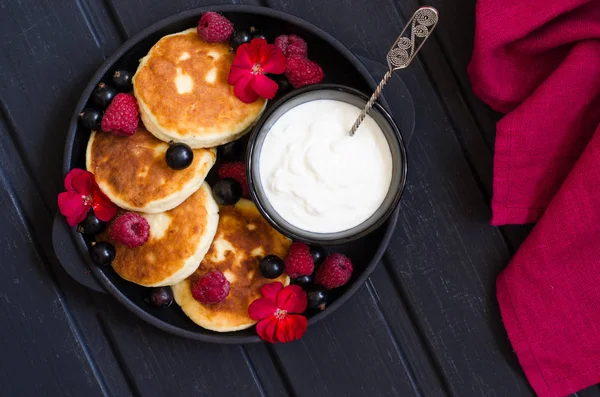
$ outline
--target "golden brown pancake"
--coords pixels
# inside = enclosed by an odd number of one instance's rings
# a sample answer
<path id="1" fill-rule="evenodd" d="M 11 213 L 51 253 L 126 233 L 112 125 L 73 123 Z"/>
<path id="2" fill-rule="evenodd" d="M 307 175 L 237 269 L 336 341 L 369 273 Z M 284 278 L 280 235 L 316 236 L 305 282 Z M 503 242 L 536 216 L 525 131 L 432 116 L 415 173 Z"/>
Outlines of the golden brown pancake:
<path id="1" fill-rule="evenodd" d="M 262 98 L 251 104 L 242 103 L 233 93 L 233 86 L 229 85 L 227 79 L 234 56 L 230 51 L 228 43 L 206 43 L 197 34 L 195 29 L 188 30 L 161 38 L 141 61 L 133 80 L 134 94 L 138 101 L 141 117 L 148 130 L 161 140 L 183 142 L 194 148 L 203 148 L 216 146 L 230 142 L 246 133 L 262 112 L 266 104 L 266 100 Z"/>
<path id="2" fill-rule="evenodd" d="M 210 248 L 197 270 L 187 279 L 172 287 L 176 301 L 193 321 L 204 328 L 220 332 L 240 330 L 251 326 L 256 323 L 248 315 L 247 309 L 252 301 L 261 297 L 260 288 L 265 284 L 279 281 L 285 285 L 289 285 L 289 277 L 285 274 L 274 280 L 263 278 L 259 268 L 259 261 L 263 257 L 272 253 L 282 258 L 286 255 L 291 242 L 268 224 L 251 201 L 242 199 L 234 206 L 220 206 L 220 217 L 217 232 Z M 198 278 L 212 270 L 222 271 L 230 283 L 230 293 L 224 301 L 214 304 L 203 304 L 193 298 L 190 287 Z"/>
<path id="3" fill-rule="evenodd" d="M 200 187 L 216 159 L 216 151 L 212 149 L 194 149 L 194 162 L 185 170 L 173 170 L 166 163 L 164 155 L 169 145 L 155 138 L 141 124 L 131 137 L 123 137 L 101 132 L 92 132 L 87 148 L 86 169 L 93 173 L 100 188 L 117 206 L 128 210 L 149 213 L 157 213 L 170 210 L 183 202 Z"/>
<path id="4" fill-rule="evenodd" d="M 214 199 L 210 188 L 207 183 L 203 183 L 201 188 L 175 209 L 163 213 L 153 214 L 140 214 L 148 220 L 150 227 L 150 233 L 148 241 L 142 246 L 135 248 L 131 248 L 110 239 L 108 230 L 99 236 L 99 241 L 110 241 L 116 249 L 116 256 L 112 263 L 112 267 L 120 276 L 129 281 L 145 286 L 163 286 L 175 284 L 180 282 L 193 273 L 210 247 L 217 228 L 219 216 L 218 212 L 219 208 Z"/>

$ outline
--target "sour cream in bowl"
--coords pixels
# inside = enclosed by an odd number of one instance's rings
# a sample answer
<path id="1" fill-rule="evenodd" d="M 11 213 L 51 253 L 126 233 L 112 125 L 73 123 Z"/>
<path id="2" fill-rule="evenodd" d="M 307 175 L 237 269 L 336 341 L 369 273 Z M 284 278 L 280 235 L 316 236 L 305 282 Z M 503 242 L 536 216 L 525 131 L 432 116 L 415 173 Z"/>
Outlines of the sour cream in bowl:
<path id="1" fill-rule="evenodd" d="M 401 135 L 388 113 L 379 104 L 373 108 L 353 137 L 348 132 L 368 99 L 365 95 L 353 89 L 335 85 L 317 85 L 294 91 L 269 109 L 257 124 L 250 140 L 247 159 L 249 184 L 252 197 L 262 214 L 276 229 L 295 240 L 321 244 L 338 244 L 362 237 L 383 224 L 398 204 L 406 180 L 406 157 Z"/>

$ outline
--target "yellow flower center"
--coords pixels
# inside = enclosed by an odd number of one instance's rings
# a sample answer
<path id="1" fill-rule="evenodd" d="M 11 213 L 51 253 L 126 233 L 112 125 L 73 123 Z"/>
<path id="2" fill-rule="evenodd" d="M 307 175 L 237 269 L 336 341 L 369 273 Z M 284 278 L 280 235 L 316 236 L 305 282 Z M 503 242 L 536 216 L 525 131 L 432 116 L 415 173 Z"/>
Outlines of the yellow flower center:
<path id="1" fill-rule="evenodd" d="M 252 74 L 263 74 L 264 72 L 260 64 L 259 65 L 258 63 L 254 65 L 251 70 Z"/>
<path id="2" fill-rule="evenodd" d="M 287 311 L 285 310 L 279 309 L 278 308 L 274 314 L 275 316 L 278 320 L 281 320 L 287 316 Z"/>

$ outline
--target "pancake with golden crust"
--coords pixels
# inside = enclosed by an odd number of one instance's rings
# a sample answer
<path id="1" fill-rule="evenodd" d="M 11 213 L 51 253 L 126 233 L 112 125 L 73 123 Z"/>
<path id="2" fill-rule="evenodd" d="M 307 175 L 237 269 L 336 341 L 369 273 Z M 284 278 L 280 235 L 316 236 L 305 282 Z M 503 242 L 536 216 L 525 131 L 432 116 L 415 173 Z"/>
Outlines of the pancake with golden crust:
<path id="1" fill-rule="evenodd" d="M 197 270 L 188 278 L 172 287 L 176 301 L 193 321 L 204 328 L 220 332 L 234 331 L 247 328 L 257 323 L 248 316 L 248 307 L 252 301 L 261 297 L 260 288 L 265 284 L 279 281 L 285 285 L 289 285 L 289 277 L 285 274 L 274 280 L 263 278 L 259 268 L 259 262 L 262 257 L 273 254 L 283 258 L 287 253 L 291 241 L 271 227 L 264 219 L 251 201 L 242 199 L 234 206 L 221 206 L 217 232 L 210 248 Z M 230 283 L 230 293 L 224 301 L 214 304 L 203 304 L 193 298 L 190 287 L 198 278 L 212 270 L 222 271 Z"/>
<path id="2" fill-rule="evenodd" d="M 172 170 L 165 161 L 165 153 L 169 145 L 157 139 L 140 124 L 135 134 L 129 137 L 123 137 L 105 133 L 92 132 L 88 143 L 86 159 L 86 169 L 94 174 L 100 188 L 116 205 L 127 210 L 148 213 L 158 213 L 170 210 L 183 202 L 199 188 L 216 160 L 216 151 L 212 149 L 194 149 L 194 160 L 188 168 L 181 170 Z"/>
<path id="3" fill-rule="evenodd" d="M 161 38 L 141 61 L 136 73 L 133 78 L 134 93 L 139 105 L 141 117 L 148 130 L 161 140 L 183 142 L 194 148 L 203 148 L 221 145 L 232 141 L 245 134 L 261 114 L 266 106 L 266 100 L 261 98 L 250 104 L 243 103 L 234 95 L 233 86 L 229 85 L 227 80 L 230 68 L 234 58 L 227 43 L 206 43 L 198 36 L 195 28 Z"/>
<path id="4" fill-rule="evenodd" d="M 116 248 L 116 256 L 112 263 L 114 270 L 122 277 L 127 280 L 143 286 L 164 286 L 179 283 L 194 272 L 210 247 L 217 228 L 219 216 L 219 209 L 212 195 L 212 191 L 207 183 L 203 183 L 201 187 L 196 192 L 180 205 L 174 209 L 163 213 L 153 214 L 142 214 L 150 224 L 150 232 L 148 241 L 142 246 L 135 248 L 131 248 L 110 239 L 108 230 L 99 236 L 99 241 L 109 241 Z"/>

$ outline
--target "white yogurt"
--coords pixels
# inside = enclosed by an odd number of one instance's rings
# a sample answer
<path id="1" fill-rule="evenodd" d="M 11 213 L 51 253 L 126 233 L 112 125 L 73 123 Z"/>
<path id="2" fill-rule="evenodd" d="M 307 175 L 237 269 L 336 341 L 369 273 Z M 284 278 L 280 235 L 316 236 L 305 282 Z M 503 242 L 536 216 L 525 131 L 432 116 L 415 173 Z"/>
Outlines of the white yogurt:
<path id="1" fill-rule="evenodd" d="M 267 133 L 259 157 L 259 173 L 266 197 L 277 213 L 292 225 L 307 231 L 321 233 L 332 233 L 346 230 L 356 226 L 368 219 L 381 205 L 389 190 L 392 176 L 392 155 L 386 139 L 378 124 L 368 115 L 354 136 L 347 134 L 360 112 L 359 108 L 344 102 L 333 100 L 315 100 L 294 107 L 279 118 Z"/>

